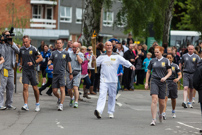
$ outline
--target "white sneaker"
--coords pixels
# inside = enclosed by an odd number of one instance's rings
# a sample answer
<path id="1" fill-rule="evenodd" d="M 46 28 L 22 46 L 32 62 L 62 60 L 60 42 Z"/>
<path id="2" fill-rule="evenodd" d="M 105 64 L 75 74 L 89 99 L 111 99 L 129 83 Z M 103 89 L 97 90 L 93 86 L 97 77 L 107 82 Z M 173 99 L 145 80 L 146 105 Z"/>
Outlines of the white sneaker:
<path id="1" fill-rule="evenodd" d="M 21 109 L 22 110 L 28 111 L 29 110 L 28 105 L 24 105 Z"/>
<path id="2" fill-rule="evenodd" d="M 188 106 L 189 108 L 193 108 L 192 102 L 191 104 L 189 101 Z"/>
<path id="3" fill-rule="evenodd" d="M 58 111 L 63 111 L 63 105 L 61 104 L 59 105 L 58 106 Z"/>
<path id="4" fill-rule="evenodd" d="M 0 110 L 6 110 L 6 107 L 4 106 L 0 106 Z"/>
<path id="5" fill-rule="evenodd" d="M 111 119 L 115 117 L 114 116 L 113 114 L 109 114 L 109 118 Z"/>
<path id="6" fill-rule="evenodd" d="M 38 112 L 40 111 L 40 105 L 36 105 L 36 107 L 35 111 Z"/>
<path id="7" fill-rule="evenodd" d="M 195 100 L 193 98 L 192 103 L 195 104 Z"/>
<path id="8" fill-rule="evenodd" d="M 174 113 L 172 113 L 172 117 L 175 118 L 176 118 L 176 114 Z"/>
<path id="9" fill-rule="evenodd" d="M 162 116 L 163 116 L 163 120 L 166 120 L 166 113 L 163 113 Z"/>
<path id="10" fill-rule="evenodd" d="M 153 119 L 150 125 L 153 126 L 157 125 L 156 124 L 156 121 L 154 120 Z"/>

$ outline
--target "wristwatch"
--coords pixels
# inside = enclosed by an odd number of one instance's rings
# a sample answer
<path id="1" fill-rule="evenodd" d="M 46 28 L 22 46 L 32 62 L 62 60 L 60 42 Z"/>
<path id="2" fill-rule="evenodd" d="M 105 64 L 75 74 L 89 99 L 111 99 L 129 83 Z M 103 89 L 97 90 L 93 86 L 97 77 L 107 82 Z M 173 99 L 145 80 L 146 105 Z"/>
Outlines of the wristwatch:
<path id="1" fill-rule="evenodd" d="M 73 73 L 70 73 L 70 75 L 73 75 Z"/>

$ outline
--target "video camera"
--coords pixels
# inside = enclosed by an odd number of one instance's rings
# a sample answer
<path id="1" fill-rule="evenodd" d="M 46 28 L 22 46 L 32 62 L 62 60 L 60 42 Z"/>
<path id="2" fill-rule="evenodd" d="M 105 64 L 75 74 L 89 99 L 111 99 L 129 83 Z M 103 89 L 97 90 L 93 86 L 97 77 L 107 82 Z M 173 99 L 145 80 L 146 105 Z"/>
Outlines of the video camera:
<path id="1" fill-rule="evenodd" d="M 14 28 L 12 26 L 9 32 L 10 34 L 11 35 L 7 35 L 3 34 L 5 35 L 0 35 L 0 43 L 4 43 L 3 42 L 7 43 L 12 42 L 12 38 L 9 37 L 11 36 L 15 36 L 15 34 L 13 32 Z"/>

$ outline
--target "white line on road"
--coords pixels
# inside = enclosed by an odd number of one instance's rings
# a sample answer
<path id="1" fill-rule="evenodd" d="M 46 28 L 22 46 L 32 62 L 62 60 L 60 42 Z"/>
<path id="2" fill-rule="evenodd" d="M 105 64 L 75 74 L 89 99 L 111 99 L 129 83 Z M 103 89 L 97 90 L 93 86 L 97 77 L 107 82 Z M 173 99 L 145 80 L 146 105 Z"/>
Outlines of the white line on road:
<path id="1" fill-rule="evenodd" d="M 200 129 L 186 124 L 181 122 L 176 122 L 179 124 L 193 129 L 200 130 Z"/>
<path id="2" fill-rule="evenodd" d="M 122 94 L 117 94 L 116 97 L 117 100 L 121 95 Z"/>
<path id="3" fill-rule="evenodd" d="M 123 105 L 121 103 L 117 102 L 116 103 L 117 105 L 121 107 Z"/>
<path id="4" fill-rule="evenodd" d="M 61 125 L 58 125 L 59 128 L 63 129 L 65 128 Z"/>
<path id="5" fill-rule="evenodd" d="M 173 130 L 171 128 L 167 128 L 164 130 Z"/>
<path id="6" fill-rule="evenodd" d="M 55 120 L 57 127 L 58 127 L 62 129 L 64 129 L 64 128 L 61 124 L 60 126 L 60 122 L 56 119 L 56 122 Z"/>

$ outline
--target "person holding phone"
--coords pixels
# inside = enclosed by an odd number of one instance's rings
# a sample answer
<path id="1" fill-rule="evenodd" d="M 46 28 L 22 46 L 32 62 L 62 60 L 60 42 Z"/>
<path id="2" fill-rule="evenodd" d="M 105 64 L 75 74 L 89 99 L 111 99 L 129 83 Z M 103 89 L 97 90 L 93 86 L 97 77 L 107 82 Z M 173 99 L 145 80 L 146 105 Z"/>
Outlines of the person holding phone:
<path id="1" fill-rule="evenodd" d="M 81 65 L 84 60 L 84 56 L 83 53 L 80 52 L 80 47 L 79 49 L 80 44 L 78 42 L 74 42 L 73 45 L 73 51 L 68 53 L 70 54 L 69 55 L 71 59 L 71 64 L 72 72 L 70 71 L 71 69 L 67 68 L 67 75 L 66 84 L 68 89 L 68 93 L 69 93 L 71 99 L 70 100 L 69 106 L 72 107 L 74 103 L 74 108 L 78 108 L 79 91 L 78 90 L 80 84 L 81 76 Z M 68 78 L 69 75 L 73 75 L 73 79 Z M 73 97 L 73 93 L 74 91 L 74 95 Z M 75 96 L 75 100 L 74 98 Z"/>

